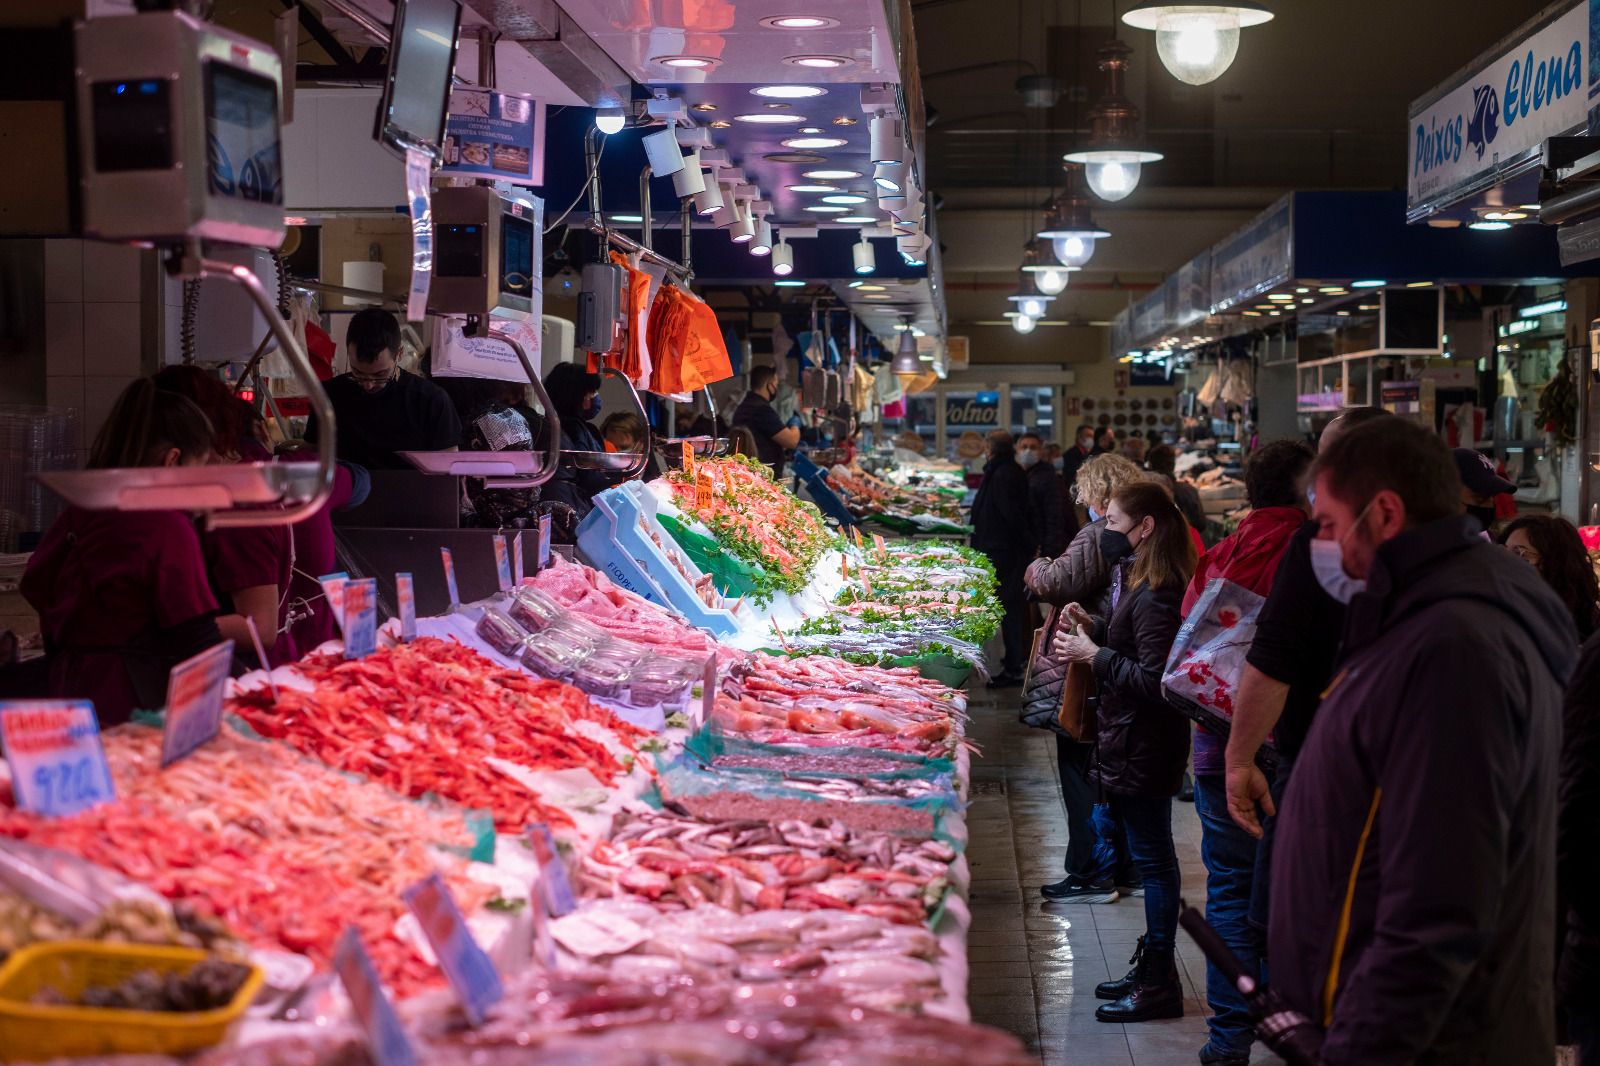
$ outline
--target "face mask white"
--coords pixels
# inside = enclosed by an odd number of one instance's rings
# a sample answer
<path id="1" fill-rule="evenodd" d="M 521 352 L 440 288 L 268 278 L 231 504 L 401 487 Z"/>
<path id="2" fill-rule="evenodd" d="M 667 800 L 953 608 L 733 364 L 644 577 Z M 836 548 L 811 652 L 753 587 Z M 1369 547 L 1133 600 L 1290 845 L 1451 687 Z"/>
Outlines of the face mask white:
<path id="1" fill-rule="evenodd" d="M 1091 506 L 1087 506 L 1086 509 L 1089 519 L 1092 522 L 1097 521 L 1103 516 Z"/>
<path id="2" fill-rule="evenodd" d="M 1342 604 L 1348 604 L 1367 587 L 1367 581 L 1349 576 L 1343 568 L 1342 551 L 1344 541 L 1361 525 L 1372 505 L 1370 501 L 1343 537 L 1337 541 L 1318 539 L 1310 541 L 1310 559 L 1315 576 L 1328 595 Z"/>
<path id="3" fill-rule="evenodd" d="M 1039 453 L 1035 450 L 1030 448 L 1028 449 L 1019 449 L 1016 453 L 1016 462 L 1025 469 L 1031 468 L 1039 461 Z"/>

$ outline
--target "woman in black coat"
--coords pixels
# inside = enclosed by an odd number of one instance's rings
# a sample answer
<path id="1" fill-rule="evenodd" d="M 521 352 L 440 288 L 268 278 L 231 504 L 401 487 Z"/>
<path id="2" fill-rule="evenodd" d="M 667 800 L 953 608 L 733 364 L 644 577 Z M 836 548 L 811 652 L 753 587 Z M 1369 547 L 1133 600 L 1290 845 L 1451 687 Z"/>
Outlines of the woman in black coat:
<path id="1" fill-rule="evenodd" d="M 1183 993 L 1174 958 L 1180 884 L 1171 826 L 1171 800 L 1180 787 L 1188 756 L 1188 722 L 1162 697 L 1161 676 L 1181 622 L 1180 602 L 1197 560 L 1187 524 L 1164 485 L 1149 480 L 1122 487 L 1112 496 L 1101 538 L 1101 554 L 1112 567 L 1112 610 L 1108 620 L 1093 619 L 1078 603 L 1065 608 L 1077 631 L 1059 633 L 1053 649 L 1062 660 L 1091 662 L 1098 686 L 1096 773 L 1125 832 L 1131 854 L 1144 882 L 1147 930 L 1127 977 L 1098 986 L 1097 997 L 1114 1001 L 1099 1008 L 1096 1018 L 1109 1022 L 1132 1022 L 1183 1015 Z"/>

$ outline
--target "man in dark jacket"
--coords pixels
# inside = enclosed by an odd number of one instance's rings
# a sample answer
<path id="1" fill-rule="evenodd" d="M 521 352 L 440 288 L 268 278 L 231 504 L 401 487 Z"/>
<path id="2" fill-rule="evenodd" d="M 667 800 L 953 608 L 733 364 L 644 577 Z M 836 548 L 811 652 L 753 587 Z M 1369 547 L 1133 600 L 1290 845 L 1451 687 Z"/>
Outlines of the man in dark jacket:
<path id="1" fill-rule="evenodd" d="M 1033 557 L 1054 558 L 1064 552 L 1078 528 L 1068 500 L 1068 490 L 1060 475 L 1050 463 L 1042 460 L 1044 442 L 1036 433 L 1025 432 L 1016 439 L 1016 460 L 1027 476 L 1027 492 L 1029 536 L 1033 543 Z"/>
<path id="2" fill-rule="evenodd" d="M 1479 538 L 1476 523 L 1462 515 L 1455 463 L 1439 437 L 1411 421 L 1390 417 L 1352 429 L 1320 457 L 1314 511 L 1322 535 L 1313 545 L 1319 581 L 1349 601 L 1343 656 L 1294 767 L 1273 855 L 1269 956 L 1274 990 L 1325 1029 L 1322 1066 L 1483 1063 L 1498 1066 L 1544 1066 L 1554 1058 L 1553 955 L 1557 778 L 1562 691 L 1575 659 L 1576 634 L 1565 607 L 1536 575 Z"/>
<path id="3" fill-rule="evenodd" d="M 989 681 L 990 687 L 1012 687 L 1021 683 L 1031 641 L 1028 632 L 1028 608 L 1022 575 L 1034 552 L 1029 538 L 1027 477 L 1016 460 L 1014 439 L 1007 430 L 992 430 L 987 437 L 987 462 L 971 509 L 972 547 L 986 554 L 995 567 L 1004 616 L 1001 627 L 1004 646 L 1002 669 Z"/>
<path id="4" fill-rule="evenodd" d="M 1600 637 L 1597 633 L 1584 646 L 1565 701 L 1564 738 L 1561 758 L 1558 851 L 1559 900 L 1565 905 L 1565 935 L 1559 946 L 1558 995 L 1566 1011 L 1570 1041 L 1578 1046 L 1580 1066 L 1588 1066 L 1600 1060 L 1600 891 L 1595 890 L 1600 881 Z"/>

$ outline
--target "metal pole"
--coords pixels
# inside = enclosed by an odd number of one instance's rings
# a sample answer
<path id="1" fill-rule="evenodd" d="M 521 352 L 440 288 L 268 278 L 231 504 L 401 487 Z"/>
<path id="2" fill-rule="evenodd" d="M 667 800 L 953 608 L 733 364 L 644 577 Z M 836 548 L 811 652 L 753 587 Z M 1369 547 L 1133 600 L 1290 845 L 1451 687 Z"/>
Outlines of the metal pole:
<path id="1" fill-rule="evenodd" d="M 691 249 L 692 215 L 691 198 L 682 198 L 680 202 L 680 212 L 681 244 L 680 257 L 686 276 L 692 275 L 692 256 Z"/>
<path id="2" fill-rule="evenodd" d="M 497 80 L 495 45 L 497 35 L 492 27 L 486 24 L 478 27 L 477 39 L 478 49 L 478 86 L 488 89 L 495 89 Z"/>
<path id="3" fill-rule="evenodd" d="M 653 174 L 653 166 L 647 163 L 641 171 L 639 178 L 639 194 L 642 225 L 642 243 L 645 248 L 653 250 L 652 215 L 652 206 L 650 184 L 650 180 Z"/>
<path id="4" fill-rule="evenodd" d="M 537 399 L 544 411 L 546 427 L 549 432 L 549 441 L 546 446 L 546 462 L 543 468 L 527 482 L 528 487 L 542 485 L 554 475 L 560 461 L 561 435 L 559 416 L 548 396 L 522 345 L 512 336 L 491 328 L 486 335 L 510 346 L 522 365 Z"/>

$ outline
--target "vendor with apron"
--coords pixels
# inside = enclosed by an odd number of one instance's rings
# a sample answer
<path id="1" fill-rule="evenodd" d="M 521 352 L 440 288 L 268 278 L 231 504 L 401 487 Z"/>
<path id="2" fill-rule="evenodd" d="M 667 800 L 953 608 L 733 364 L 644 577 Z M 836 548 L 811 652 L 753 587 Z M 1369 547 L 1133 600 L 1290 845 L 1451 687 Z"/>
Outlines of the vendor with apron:
<path id="1" fill-rule="evenodd" d="M 91 511 L 69 506 L 52 525 L 30 559 L 21 582 L 21 594 L 38 611 L 48 660 L 50 696 L 91 700 L 103 727 L 127 721 L 135 708 L 160 708 L 164 703 L 168 674 L 173 665 L 218 643 L 217 603 L 208 584 L 205 560 L 192 517 L 180 511 Z M 193 465 L 209 462 L 213 432 L 204 414 L 188 398 L 158 390 L 149 379 L 140 379 L 123 391 L 91 447 L 89 469 Z"/>

